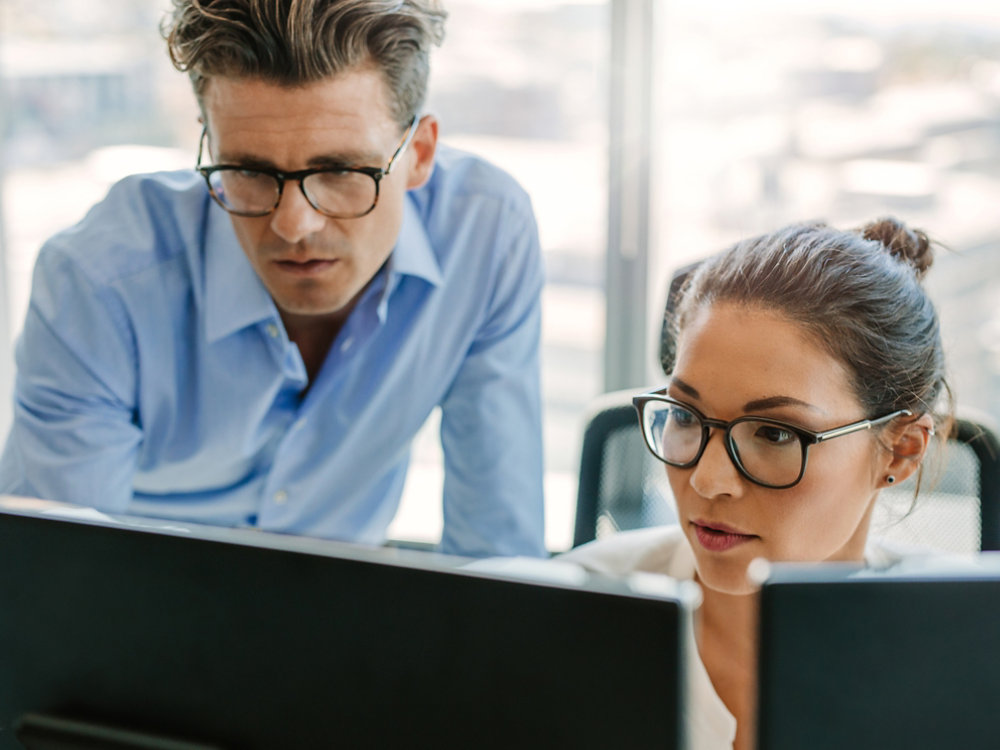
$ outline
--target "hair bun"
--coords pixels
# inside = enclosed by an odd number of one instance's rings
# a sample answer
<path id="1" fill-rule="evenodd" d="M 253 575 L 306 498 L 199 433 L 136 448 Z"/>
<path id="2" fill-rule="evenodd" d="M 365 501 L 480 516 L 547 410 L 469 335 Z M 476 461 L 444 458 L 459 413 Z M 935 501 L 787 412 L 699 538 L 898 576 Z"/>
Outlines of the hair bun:
<path id="1" fill-rule="evenodd" d="M 918 278 L 922 279 L 933 263 L 933 251 L 930 240 L 923 231 L 910 229 L 903 223 L 891 217 L 885 217 L 874 221 L 864 226 L 860 231 L 865 239 L 877 241 L 892 255 L 915 270 Z"/>

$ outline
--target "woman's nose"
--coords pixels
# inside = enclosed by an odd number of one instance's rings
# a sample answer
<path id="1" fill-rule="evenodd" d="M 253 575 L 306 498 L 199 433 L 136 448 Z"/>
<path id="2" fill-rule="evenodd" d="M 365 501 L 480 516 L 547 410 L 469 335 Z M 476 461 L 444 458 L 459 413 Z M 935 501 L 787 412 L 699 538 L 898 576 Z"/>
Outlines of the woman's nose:
<path id="1" fill-rule="evenodd" d="M 726 449 L 724 432 L 713 429 L 700 460 L 692 469 L 689 481 L 693 489 L 700 495 L 707 498 L 722 496 L 738 497 L 743 493 L 744 481 L 728 453 Z"/>

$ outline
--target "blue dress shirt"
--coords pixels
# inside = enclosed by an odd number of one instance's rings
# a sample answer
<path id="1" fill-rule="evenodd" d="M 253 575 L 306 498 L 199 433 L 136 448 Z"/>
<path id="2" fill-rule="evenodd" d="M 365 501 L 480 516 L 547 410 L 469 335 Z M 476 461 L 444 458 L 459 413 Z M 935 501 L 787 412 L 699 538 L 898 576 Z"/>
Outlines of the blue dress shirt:
<path id="1" fill-rule="evenodd" d="M 476 157 L 441 146 L 430 182 L 408 193 L 401 233 L 389 260 L 365 290 L 304 397 L 308 377 L 297 346 L 289 340 L 275 305 L 238 245 L 228 215 L 210 199 L 202 178 L 192 171 L 133 176 L 122 181 L 77 225 L 48 240 L 37 259 L 29 308 L 16 351 L 15 417 L 0 464 L 0 492 L 79 503 L 103 510 L 380 544 L 399 504 L 413 438 L 435 406 L 441 406 L 441 438 L 445 461 L 442 552 L 471 555 L 544 555 L 539 367 L 541 260 L 537 231 L 528 195 L 507 175 Z"/>

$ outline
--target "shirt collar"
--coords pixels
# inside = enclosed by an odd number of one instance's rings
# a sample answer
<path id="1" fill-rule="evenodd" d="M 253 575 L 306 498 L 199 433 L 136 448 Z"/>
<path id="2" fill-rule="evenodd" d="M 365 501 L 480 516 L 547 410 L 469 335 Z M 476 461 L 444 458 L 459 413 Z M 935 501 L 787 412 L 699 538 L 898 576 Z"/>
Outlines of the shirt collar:
<path id="1" fill-rule="evenodd" d="M 424 226 L 409 193 L 404 203 L 404 210 L 399 239 L 390 260 L 390 273 L 415 276 L 423 279 L 434 286 L 439 286 L 443 280 L 441 268 L 432 248 Z"/>
<path id="2" fill-rule="evenodd" d="M 206 336 L 209 342 L 213 342 L 251 325 L 277 317 L 277 310 L 267 290 L 254 270 L 238 242 L 228 215 L 209 200 L 204 246 L 205 264 L 205 281 Z"/>
<path id="3" fill-rule="evenodd" d="M 206 292 L 206 336 L 211 343 L 248 326 L 277 317 L 277 310 L 266 288 L 260 280 L 239 244 L 227 213 L 209 204 L 205 244 Z M 404 203 L 404 213 L 399 238 L 388 263 L 389 278 L 379 305 L 379 315 L 384 321 L 388 299 L 403 274 L 423 279 L 433 286 L 439 286 L 443 280 L 441 269 L 413 201 L 408 199 Z"/>

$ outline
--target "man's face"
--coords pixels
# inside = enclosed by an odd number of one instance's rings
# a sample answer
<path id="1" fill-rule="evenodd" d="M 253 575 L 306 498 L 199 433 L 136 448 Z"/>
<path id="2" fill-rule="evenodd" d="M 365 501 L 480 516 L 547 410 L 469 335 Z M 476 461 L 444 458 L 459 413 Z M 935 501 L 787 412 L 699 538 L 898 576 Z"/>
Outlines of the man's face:
<path id="1" fill-rule="evenodd" d="M 328 166 L 386 167 L 404 132 L 390 114 L 387 86 L 375 68 L 358 68 L 303 87 L 285 87 L 260 80 L 217 77 L 208 82 L 202 102 L 207 122 L 211 163 L 270 168 L 285 172 Z M 390 174 L 381 180 L 377 206 L 362 218 L 336 219 L 317 212 L 305 198 L 297 181 L 286 182 L 278 207 L 266 217 L 230 216 L 239 243 L 287 322 L 290 318 L 347 315 L 359 295 L 391 253 L 400 231 L 405 190 L 422 185 L 431 170 L 437 125 L 428 117 L 419 125 L 410 147 L 397 158 Z"/>

